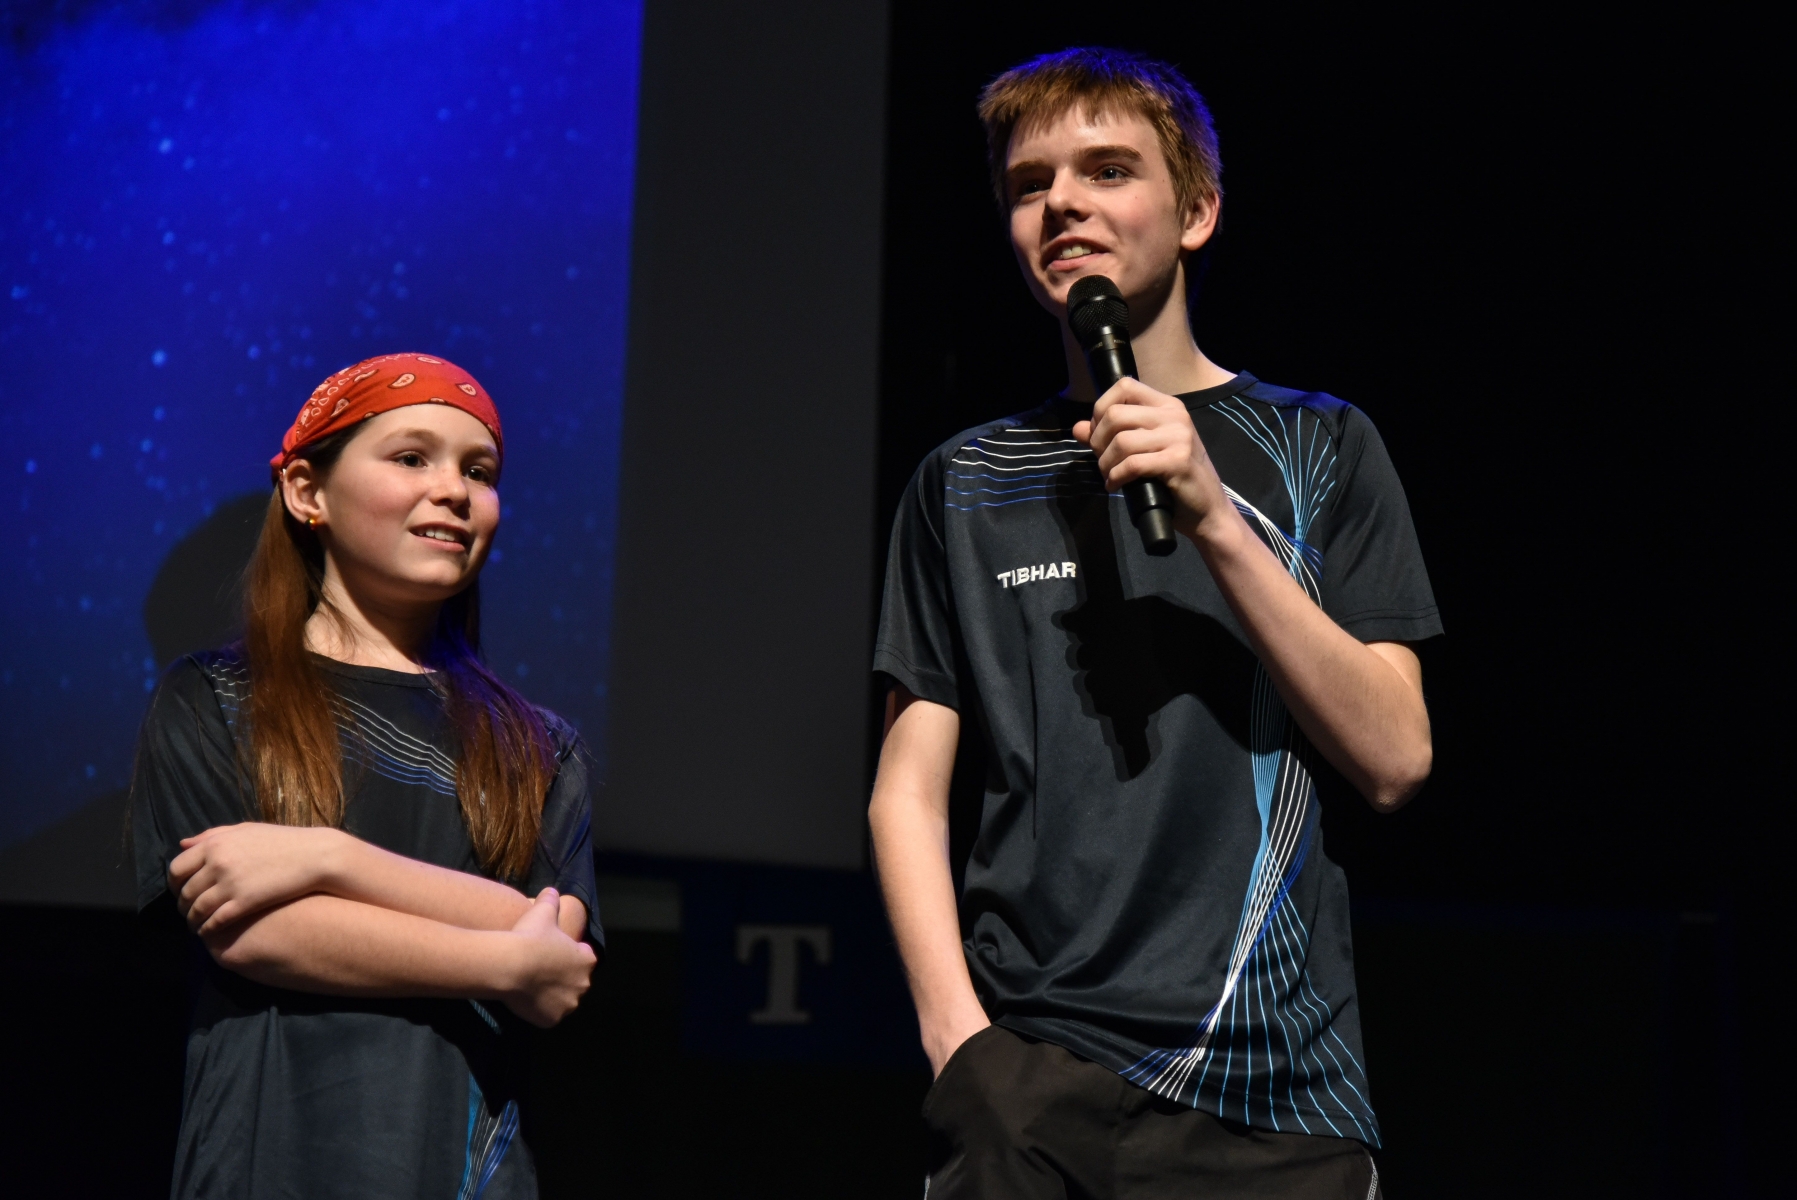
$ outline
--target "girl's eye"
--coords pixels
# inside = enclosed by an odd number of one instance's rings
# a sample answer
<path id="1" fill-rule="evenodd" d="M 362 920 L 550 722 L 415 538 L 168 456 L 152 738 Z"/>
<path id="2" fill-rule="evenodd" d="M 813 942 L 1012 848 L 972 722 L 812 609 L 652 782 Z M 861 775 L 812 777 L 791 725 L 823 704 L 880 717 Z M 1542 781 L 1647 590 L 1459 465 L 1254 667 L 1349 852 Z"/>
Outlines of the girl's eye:
<path id="1" fill-rule="evenodd" d="M 467 472 L 468 478 L 481 483 L 490 483 L 492 479 L 492 473 L 488 468 L 481 466 L 470 467 Z"/>
<path id="2" fill-rule="evenodd" d="M 408 467 L 421 467 L 425 464 L 423 457 L 416 452 L 404 452 L 395 459 L 399 464 Z"/>

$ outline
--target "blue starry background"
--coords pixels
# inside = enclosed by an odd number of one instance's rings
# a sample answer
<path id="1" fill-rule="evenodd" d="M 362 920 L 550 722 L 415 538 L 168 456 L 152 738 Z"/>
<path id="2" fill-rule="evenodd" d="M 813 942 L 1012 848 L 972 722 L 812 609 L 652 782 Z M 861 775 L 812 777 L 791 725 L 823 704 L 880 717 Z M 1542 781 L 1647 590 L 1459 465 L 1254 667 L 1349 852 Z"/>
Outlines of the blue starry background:
<path id="1" fill-rule="evenodd" d="M 488 658 L 529 696 L 570 718 L 602 749 L 634 156 L 641 0 L 188 3 L 57 4 L 13 30 L 0 105 L 0 464 L 0 542 L 10 583 L 0 591 L 0 846 L 17 840 L 128 782 L 135 731 L 160 670 L 144 623 L 144 596 L 172 547 L 222 505 L 269 489 L 267 460 L 311 388 L 328 373 L 371 354 L 407 349 L 446 356 L 475 373 L 498 403 L 508 433 L 502 528 L 483 583 Z"/>

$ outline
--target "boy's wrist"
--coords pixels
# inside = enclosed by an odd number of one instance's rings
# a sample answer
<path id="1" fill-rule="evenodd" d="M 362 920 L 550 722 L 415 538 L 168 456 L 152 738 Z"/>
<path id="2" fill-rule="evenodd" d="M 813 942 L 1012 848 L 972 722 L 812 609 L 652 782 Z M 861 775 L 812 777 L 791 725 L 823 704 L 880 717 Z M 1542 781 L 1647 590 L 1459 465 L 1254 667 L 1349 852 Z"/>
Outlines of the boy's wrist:
<path id="1" fill-rule="evenodd" d="M 975 1030 L 990 1023 L 990 1018 L 969 986 L 963 995 L 942 999 L 919 1008 L 920 1024 L 928 1035 L 947 1037 L 960 1031 Z"/>
<path id="2" fill-rule="evenodd" d="M 962 1006 L 953 1014 L 920 1020 L 920 1032 L 924 1051 L 931 1064 L 933 1072 L 939 1073 L 960 1046 L 992 1023 L 977 1001 L 968 1006 Z"/>
<path id="3" fill-rule="evenodd" d="M 1240 514 L 1224 496 L 1213 508 L 1182 531 L 1209 563 L 1215 557 L 1227 557 L 1239 548 L 1242 535 L 1250 532 Z"/>

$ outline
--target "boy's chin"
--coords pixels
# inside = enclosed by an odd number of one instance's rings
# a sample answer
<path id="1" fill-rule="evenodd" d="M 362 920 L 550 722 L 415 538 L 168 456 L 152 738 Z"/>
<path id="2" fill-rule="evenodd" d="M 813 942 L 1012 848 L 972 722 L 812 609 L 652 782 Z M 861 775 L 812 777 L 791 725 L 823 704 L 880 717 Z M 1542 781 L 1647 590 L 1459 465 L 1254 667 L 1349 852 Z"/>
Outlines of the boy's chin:
<path id="1" fill-rule="evenodd" d="M 1066 313 L 1067 296 L 1072 284 L 1077 277 L 1069 278 L 1050 277 L 1045 279 L 1038 275 L 1031 275 L 1031 289 L 1039 305 L 1057 318 L 1064 318 Z"/>
<path id="2" fill-rule="evenodd" d="M 1116 268 L 1094 263 L 1083 269 L 1066 271 L 1049 269 L 1035 276 L 1038 300 L 1057 313 L 1064 312 L 1069 294 L 1073 285 L 1080 280 L 1095 275 L 1108 275 L 1116 282 Z"/>

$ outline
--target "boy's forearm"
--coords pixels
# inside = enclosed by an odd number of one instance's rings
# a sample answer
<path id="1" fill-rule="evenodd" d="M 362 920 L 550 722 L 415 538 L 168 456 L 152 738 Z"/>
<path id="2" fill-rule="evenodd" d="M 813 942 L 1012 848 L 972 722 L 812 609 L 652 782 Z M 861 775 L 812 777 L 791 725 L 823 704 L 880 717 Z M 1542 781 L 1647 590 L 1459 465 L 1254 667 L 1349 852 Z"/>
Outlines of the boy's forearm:
<path id="1" fill-rule="evenodd" d="M 1430 727 L 1418 677 L 1411 680 L 1389 659 L 1340 628 L 1303 590 L 1233 508 L 1209 515 L 1191 536 L 1255 651 L 1298 724 L 1321 753 L 1375 806 L 1386 810 L 1401 805 L 1428 777 L 1432 754 Z"/>
<path id="2" fill-rule="evenodd" d="M 933 821 L 911 798 L 877 797 L 870 809 L 870 822 L 881 889 L 921 1020 L 925 1023 L 977 1004 L 966 965 L 946 845 L 946 822 Z"/>
<path id="3" fill-rule="evenodd" d="M 429 864 L 393 853 L 345 834 L 336 844 L 323 873 L 321 890 L 334 896 L 468 930 L 503 931 L 511 929 L 530 907 L 531 900 L 515 889 L 485 877 Z"/>
<path id="4" fill-rule="evenodd" d="M 517 987 L 522 967 L 517 937 L 509 933 L 467 930 L 408 913 L 330 895 L 312 895 L 275 907 L 204 938 L 209 950 L 222 965 L 257 982 L 304 991 L 351 996 L 502 998 Z"/>
<path id="5" fill-rule="evenodd" d="M 918 1016 L 920 1036 L 934 1073 L 939 1071 L 962 1041 L 990 1023 L 974 992 L 964 953 L 946 843 L 947 823 L 933 819 L 916 798 L 876 792 L 869 817 L 880 884 Z"/>
<path id="6" fill-rule="evenodd" d="M 950 710 L 919 703 L 900 717 L 889 730 L 869 811 L 875 861 L 882 893 L 917 1011 L 923 1045 L 937 1072 L 963 1039 L 990 1023 L 973 989 L 963 947 L 948 846 L 948 793 L 959 720 Z"/>

